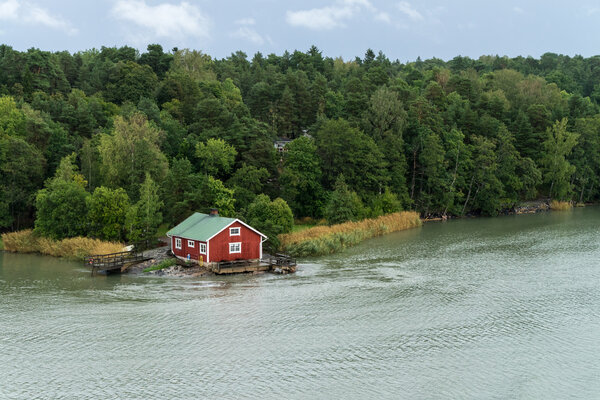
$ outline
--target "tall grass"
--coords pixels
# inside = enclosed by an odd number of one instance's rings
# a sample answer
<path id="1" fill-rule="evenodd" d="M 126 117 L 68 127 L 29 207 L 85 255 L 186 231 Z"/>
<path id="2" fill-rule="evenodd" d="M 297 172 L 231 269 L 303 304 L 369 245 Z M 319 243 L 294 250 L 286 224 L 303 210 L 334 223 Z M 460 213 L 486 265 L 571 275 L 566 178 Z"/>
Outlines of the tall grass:
<path id="1" fill-rule="evenodd" d="M 60 240 L 55 240 L 35 235 L 32 230 L 17 231 L 19 232 L 6 233 L 2 235 L 5 250 L 12 252 L 27 253 L 39 253 L 59 257 L 63 257 L 73 259 L 83 259 L 85 256 L 97 254 L 107 254 L 122 251 L 123 244 L 116 242 L 107 242 L 96 239 L 78 237 Z"/>
<path id="2" fill-rule="evenodd" d="M 314 256 L 334 253 L 355 245 L 366 239 L 398 231 L 421 226 L 421 220 L 417 212 L 399 212 L 356 222 L 351 222 L 330 226 L 318 226 L 308 229 L 279 236 L 281 250 L 295 256 Z"/>
<path id="3" fill-rule="evenodd" d="M 572 208 L 572 206 L 571 202 L 563 201 L 552 200 L 550 204 L 550 209 L 556 211 L 564 211 L 568 210 Z"/>

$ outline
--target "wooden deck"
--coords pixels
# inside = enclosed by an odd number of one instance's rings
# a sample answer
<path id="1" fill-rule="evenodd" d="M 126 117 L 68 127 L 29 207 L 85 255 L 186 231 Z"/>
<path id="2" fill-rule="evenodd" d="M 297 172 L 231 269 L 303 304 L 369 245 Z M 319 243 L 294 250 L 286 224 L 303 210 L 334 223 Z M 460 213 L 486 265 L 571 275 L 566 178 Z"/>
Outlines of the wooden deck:
<path id="1" fill-rule="evenodd" d="M 250 272 L 270 271 L 284 273 L 295 272 L 297 264 L 295 259 L 283 254 L 277 254 L 274 256 L 268 256 L 258 261 L 243 260 L 220 262 L 216 263 L 212 268 L 212 272 L 216 274 L 228 274 Z"/>
<path id="2" fill-rule="evenodd" d="M 118 272 L 123 272 L 131 265 L 148 260 L 149 258 L 144 256 L 143 252 L 139 253 L 133 250 L 122 252 L 89 256 L 84 258 L 84 264 L 92 269 L 92 274 L 93 274 L 99 271 L 103 271 L 107 273 Z"/>

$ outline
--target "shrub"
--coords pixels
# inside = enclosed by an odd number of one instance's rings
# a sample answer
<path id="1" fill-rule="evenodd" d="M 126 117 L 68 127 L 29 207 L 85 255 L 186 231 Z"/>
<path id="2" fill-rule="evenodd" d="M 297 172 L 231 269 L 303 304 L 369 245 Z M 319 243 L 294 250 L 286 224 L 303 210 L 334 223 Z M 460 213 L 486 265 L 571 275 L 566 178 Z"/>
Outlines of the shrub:
<path id="1" fill-rule="evenodd" d="M 144 269 L 143 271 L 144 273 L 152 271 L 164 269 L 172 266 L 176 264 L 176 259 L 174 258 L 170 258 L 164 260 L 158 264 Z"/>
<path id="2" fill-rule="evenodd" d="M 568 210 L 572 208 L 572 204 L 571 203 L 566 201 L 561 201 L 553 200 L 550 204 L 550 209 L 556 211 L 564 211 Z"/>
<path id="3" fill-rule="evenodd" d="M 415 212 L 399 212 L 375 218 L 329 226 L 318 226 L 308 229 L 279 236 L 282 250 L 296 256 L 311 256 L 329 254 L 340 251 L 347 247 L 355 245 L 366 239 L 397 231 L 413 228 L 421 225 L 419 214 Z"/>

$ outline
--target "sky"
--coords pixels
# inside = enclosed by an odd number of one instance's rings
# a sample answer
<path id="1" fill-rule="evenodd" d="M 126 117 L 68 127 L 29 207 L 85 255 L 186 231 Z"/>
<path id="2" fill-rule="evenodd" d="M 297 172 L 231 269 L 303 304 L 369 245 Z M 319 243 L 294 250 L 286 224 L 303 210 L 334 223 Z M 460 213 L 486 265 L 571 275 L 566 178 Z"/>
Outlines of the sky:
<path id="1" fill-rule="evenodd" d="M 175 47 L 201 50 L 216 58 L 223 58 L 240 49 L 250 57 L 260 51 L 264 55 L 296 50 L 305 51 L 315 44 L 326 56 L 348 59 L 362 57 L 367 49 L 382 51 L 388 58 L 402 62 L 435 57 L 447 60 L 459 55 L 477 58 L 482 55 L 539 56 L 546 52 L 588 56 L 600 54 L 596 39 L 600 34 L 600 1 L 511 0 L 497 1 L 473 0 L 423 0 L 419 1 L 355 0 L 109 0 L 0 0 L 0 43 L 7 44 L 18 50 L 25 50 L 32 47 L 53 51 L 66 50 L 73 52 L 104 46 L 128 45 L 144 51 L 149 43 L 160 43 L 166 51 Z"/>

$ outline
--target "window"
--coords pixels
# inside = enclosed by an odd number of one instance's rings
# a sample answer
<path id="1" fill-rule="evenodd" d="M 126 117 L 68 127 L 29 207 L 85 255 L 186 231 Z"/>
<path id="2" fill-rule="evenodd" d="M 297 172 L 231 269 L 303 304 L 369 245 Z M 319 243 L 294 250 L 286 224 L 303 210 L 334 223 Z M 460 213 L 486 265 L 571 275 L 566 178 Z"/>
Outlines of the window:
<path id="1" fill-rule="evenodd" d="M 206 244 L 204 243 L 200 243 L 200 253 L 202 254 L 206 254 Z"/>
<path id="2" fill-rule="evenodd" d="M 176 249 L 181 249 L 182 247 L 182 240 L 180 238 L 176 238 L 175 241 L 175 245 Z"/>
<path id="3" fill-rule="evenodd" d="M 229 246 L 229 253 L 232 254 L 237 253 L 241 253 L 241 243 L 239 242 L 235 242 L 237 243 L 230 243 Z"/>
<path id="4" fill-rule="evenodd" d="M 238 227 L 234 227 L 236 228 L 230 228 L 230 236 L 239 236 L 240 234 L 240 228 Z"/>
<path id="5" fill-rule="evenodd" d="M 195 247 L 194 241 L 192 240 L 188 240 L 188 247 L 193 248 Z"/>

